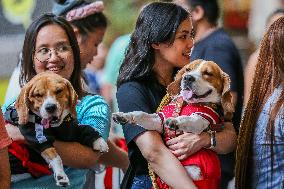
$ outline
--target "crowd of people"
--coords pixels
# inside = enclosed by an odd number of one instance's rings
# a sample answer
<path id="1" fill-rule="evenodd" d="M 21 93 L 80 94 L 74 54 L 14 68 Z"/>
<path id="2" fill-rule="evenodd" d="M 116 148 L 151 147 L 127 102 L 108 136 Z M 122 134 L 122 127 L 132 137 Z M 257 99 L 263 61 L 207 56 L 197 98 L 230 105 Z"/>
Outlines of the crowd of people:
<path id="1" fill-rule="evenodd" d="M 154 181 L 151 171 L 158 175 L 168 187 L 181 189 L 198 188 L 180 162 L 205 147 L 217 153 L 221 164 L 221 179 L 215 185 L 222 189 L 228 188 L 230 182 L 236 189 L 255 188 L 284 188 L 284 159 L 284 147 L 283 109 L 284 95 L 282 78 L 284 74 L 284 9 L 278 9 L 271 14 L 267 21 L 267 29 L 259 47 L 249 60 L 248 65 L 244 70 L 239 52 L 230 36 L 218 24 L 220 8 L 217 0 L 165 0 L 149 3 L 142 7 L 132 32 L 118 38 L 109 49 L 102 41 L 109 23 L 104 11 L 103 1 L 67 0 L 55 0 L 52 13 L 44 14 L 34 20 L 27 30 L 18 65 L 9 86 L 16 90 L 8 94 L 0 115 L 0 188 L 34 188 L 58 188 L 52 176 L 37 168 L 46 166 L 41 156 L 27 144 L 18 127 L 16 114 L 11 113 L 21 88 L 35 76 L 43 72 L 51 71 L 70 81 L 78 96 L 76 108 L 78 123 L 82 125 L 89 125 L 99 133 L 108 144 L 110 150 L 103 154 L 77 142 L 66 142 L 55 140 L 54 147 L 62 159 L 64 170 L 70 180 L 70 185 L 65 188 L 104 188 L 104 178 L 97 178 L 98 173 L 104 172 L 105 167 L 117 167 L 124 173 L 123 180 L 118 182 L 123 189 L 142 189 L 159 188 Z M 215 62 L 230 76 L 233 101 L 235 108 L 233 119 L 222 122 L 222 130 L 213 135 L 205 131 L 199 134 L 183 133 L 164 142 L 160 134 L 130 123 L 119 125 L 111 121 L 111 112 L 124 112 L 141 111 L 154 114 L 163 104 L 163 100 L 167 93 L 167 86 L 172 83 L 179 69 L 197 59 L 211 60 Z"/>

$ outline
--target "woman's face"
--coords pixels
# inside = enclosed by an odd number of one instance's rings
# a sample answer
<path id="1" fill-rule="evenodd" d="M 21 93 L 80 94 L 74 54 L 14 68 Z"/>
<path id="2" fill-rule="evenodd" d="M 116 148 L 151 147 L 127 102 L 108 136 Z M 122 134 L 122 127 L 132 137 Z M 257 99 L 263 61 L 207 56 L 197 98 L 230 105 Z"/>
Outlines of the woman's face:
<path id="1" fill-rule="evenodd" d="M 86 68 L 86 65 L 92 61 L 93 57 L 97 55 L 97 51 L 98 45 L 102 42 L 105 32 L 106 29 L 104 28 L 96 28 L 95 32 L 89 32 L 86 38 L 84 40 L 79 34 L 77 39 L 79 44 L 81 55 L 80 53 L 81 59 L 81 67 L 82 69 Z"/>
<path id="2" fill-rule="evenodd" d="M 163 43 L 159 44 L 156 52 L 159 53 L 159 57 L 161 57 L 164 62 L 168 62 L 170 64 L 174 67 L 176 67 L 180 68 L 189 63 L 190 59 L 190 55 L 194 44 L 193 35 L 193 29 L 192 24 L 190 18 L 184 20 L 179 26 L 177 30 L 173 44 L 165 43 Z"/>
<path id="3" fill-rule="evenodd" d="M 74 61 L 73 52 L 67 35 L 65 31 L 58 25 L 54 24 L 50 24 L 41 28 L 37 35 L 35 49 L 33 56 L 34 68 L 37 74 L 43 72 L 47 71 L 51 71 L 67 79 L 71 79 L 70 78 L 74 69 Z"/>

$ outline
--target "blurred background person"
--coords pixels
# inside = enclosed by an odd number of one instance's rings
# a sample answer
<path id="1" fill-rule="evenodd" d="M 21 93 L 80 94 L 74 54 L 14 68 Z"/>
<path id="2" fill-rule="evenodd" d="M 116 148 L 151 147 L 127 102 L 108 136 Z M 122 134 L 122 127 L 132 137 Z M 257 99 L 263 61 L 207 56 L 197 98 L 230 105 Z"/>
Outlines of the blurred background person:
<path id="1" fill-rule="evenodd" d="M 259 54 L 259 48 L 251 54 L 246 65 L 246 66 L 244 74 L 245 79 L 244 92 L 244 105 L 246 105 L 249 98 L 250 91 L 255 73 L 255 69 L 257 62 L 257 61 Z M 279 8 L 281 9 L 276 9 L 275 11 L 271 13 L 267 19 L 266 24 L 266 28 L 268 29 L 271 24 L 279 18 L 283 16 L 284 16 L 284 8 Z"/>
<path id="2" fill-rule="evenodd" d="M 270 1 L 264 0 L 249 0 L 251 1 L 250 5 L 251 3 L 250 13 L 248 21 L 248 39 L 252 42 L 255 47 L 257 47 L 265 32 L 267 24 L 267 19 L 272 12 L 277 9 L 284 8 L 284 0 L 268 0 Z"/>
<path id="3" fill-rule="evenodd" d="M 118 107 L 116 97 L 116 90 L 117 92 L 116 83 L 119 73 L 119 69 L 124 59 L 127 47 L 128 47 L 130 39 L 130 34 L 126 34 L 117 38 L 112 44 L 109 50 L 108 54 L 106 58 L 105 66 L 103 70 L 102 83 L 101 90 L 101 94 L 106 100 L 110 106 L 113 113 L 118 111 Z M 121 137 L 123 137 L 123 133 L 122 129 L 120 125 L 112 121 L 111 124 L 112 124 L 111 131 Z"/>
<path id="4" fill-rule="evenodd" d="M 102 43 L 100 43 L 99 47 L 98 45 L 97 55 L 94 56 L 90 63 L 87 64 L 85 69 L 84 70 L 85 75 L 88 87 L 91 93 L 96 94 L 101 94 L 102 83 L 103 71 L 107 54 L 108 54 L 108 48 Z"/>

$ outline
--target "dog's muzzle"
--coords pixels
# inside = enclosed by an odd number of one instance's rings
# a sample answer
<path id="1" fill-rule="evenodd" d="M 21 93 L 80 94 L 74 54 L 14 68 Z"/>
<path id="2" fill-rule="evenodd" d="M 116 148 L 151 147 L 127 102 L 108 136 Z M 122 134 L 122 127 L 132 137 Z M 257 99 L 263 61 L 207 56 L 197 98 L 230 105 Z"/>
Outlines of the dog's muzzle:
<path id="1" fill-rule="evenodd" d="M 195 80 L 196 82 L 196 78 L 194 76 L 190 75 L 186 75 L 183 77 L 183 81 L 184 85 L 191 85 Z"/>
<path id="2" fill-rule="evenodd" d="M 212 89 L 210 89 L 202 94 L 196 94 L 197 92 L 198 91 L 194 89 L 198 86 L 195 84 L 194 83 L 198 80 L 192 75 L 185 75 L 182 80 L 182 95 L 188 99 L 194 99 L 205 98 L 212 93 Z"/>

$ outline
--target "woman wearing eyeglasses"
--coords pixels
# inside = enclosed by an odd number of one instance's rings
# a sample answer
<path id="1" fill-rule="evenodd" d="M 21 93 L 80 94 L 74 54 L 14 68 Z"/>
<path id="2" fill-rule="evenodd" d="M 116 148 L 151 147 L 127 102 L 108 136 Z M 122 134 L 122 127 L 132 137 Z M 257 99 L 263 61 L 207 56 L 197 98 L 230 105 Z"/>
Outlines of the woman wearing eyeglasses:
<path id="1" fill-rule="evenodd" d="M 23 58 L 21 65 L 22 72 L 20 78 L 21 87 L 29 81 L 37 74 L 47 71 L 53 72 L 69 80 L 79 96 L 79 101 L 76 108 L 77 113 L 77 117 L 79 124 L 88 124 L 95 128 L 101 128 L 97 129 L 106 141 L 109 133 L 110 110 L 108 106 L 104 100 L 98 95 L 93 96 L 87 95 L 82 88 L 81 77 L 81 66 L 80 51 L 74 31 L 67 21 L 61 17 L 58 17 L 51 14 L 46 14 L 37 19 L 31 24 L 26 33 L 22 54 Z M 67 142 L 55 141 L 54 146 L 61 157 L 64 165 L 68 166 L 65 171 L 70 181 L 70 186 L 66 187 L 75 189 L 83 188 L 87 168 L 94 167 L 101 154 L 92 150 L 92 149 L 75 142 Z M 55 183 L 52 175 L 45 175 L 44 167 L 42 167 L 42 160 L 30 151 L 29 158 L 24 161 L 20 159 L 16 162 L 11 162 L 11 165 L 18 163 L 16 169 L 12 170 L 12 183 L 11 188 L 39 188 L 48 189 L 59 188 Z M 9 136 L 16 140 L 22 137 L 17 127 L 8 124 Z M 29 166 L 31 163 L 36 163 L 36 166 Z M 24 146 L 28 149 L 26 146 L 19 142 L 20 147 Z M 18 173 L 25 173 L 15 175 L 15 171 Z M 15 156 L 20 154 L 12 153 Z M 37 179 L 32 177 L 38 177 Z"/>

